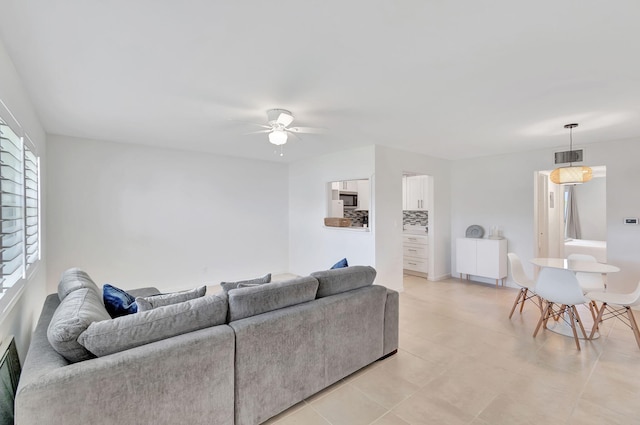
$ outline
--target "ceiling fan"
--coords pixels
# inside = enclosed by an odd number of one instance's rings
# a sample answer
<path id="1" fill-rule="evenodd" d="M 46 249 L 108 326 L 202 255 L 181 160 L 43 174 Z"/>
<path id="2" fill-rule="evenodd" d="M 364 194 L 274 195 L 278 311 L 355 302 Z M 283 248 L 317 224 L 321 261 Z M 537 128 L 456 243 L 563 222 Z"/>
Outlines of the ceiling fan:
<path id="1" fill-rule="evenodd" d="M 268 133 L 269 142 L 277 146 L 281 146 L 287 143 L 288 137 L 289 134 L 302 133 L 319 133 L 323 131 L 317 128 L 305 127 L 290 127 L 290 126 L 294 120 L 294 116 L 290 111 L 283 109 L 271 109 L 267 111 L 267 125 L 260 124 L 256 124 L 265 129 L 263 130 L 256 131 L 247 134 Z"/>

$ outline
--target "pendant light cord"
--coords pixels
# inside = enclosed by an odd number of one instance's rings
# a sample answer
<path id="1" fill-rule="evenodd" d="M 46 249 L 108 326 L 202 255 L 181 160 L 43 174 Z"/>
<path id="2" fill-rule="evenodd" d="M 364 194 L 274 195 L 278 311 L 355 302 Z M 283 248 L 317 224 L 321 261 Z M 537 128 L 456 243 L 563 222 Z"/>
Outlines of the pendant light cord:
<path id="1" fill-rule="evenodd" d="M 569 152 L 570 160 L 570 167 L 572 167 L 573 150 L 572 147 L 572 135 L 573 127 L 570 127 L 570 154 Z"/>
<path id="2" fill-rule="evenodd" d="M 571 124 L 567 124 L 563 127 L 571 129 L 570 130 L 570 149 L 569 154 L 570 161 L 569 163 L 571 168 L 572 166 L 573 151 L 572 142 L 572 136 L 573 128 L 577 127 L 578 125 L 577 123 L 573 123 Z"/>

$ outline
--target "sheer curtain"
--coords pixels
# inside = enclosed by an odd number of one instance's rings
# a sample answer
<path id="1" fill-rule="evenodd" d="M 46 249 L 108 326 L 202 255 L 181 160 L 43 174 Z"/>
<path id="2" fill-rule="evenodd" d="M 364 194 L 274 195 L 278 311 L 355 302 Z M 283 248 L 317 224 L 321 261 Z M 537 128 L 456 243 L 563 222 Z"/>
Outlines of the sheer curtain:
<path id="1" fill-rule="evenodd" d="M 581 232 L 578 212 L 574 185 L 569 185 L 565 187 L 566 193 L 566 200 L 565 233 L 566 238 L 581 239 Z"/>

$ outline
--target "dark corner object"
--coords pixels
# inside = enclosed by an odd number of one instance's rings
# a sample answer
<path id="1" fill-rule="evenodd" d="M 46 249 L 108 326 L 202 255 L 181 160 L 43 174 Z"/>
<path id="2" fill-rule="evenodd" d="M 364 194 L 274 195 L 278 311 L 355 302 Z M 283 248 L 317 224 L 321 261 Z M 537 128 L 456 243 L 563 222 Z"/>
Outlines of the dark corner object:
<path id="1" fill-rule="evenodd" d="M 7 341 L 3 342 L 0 348 L 0 413 L 0 425 L 13 425 L 14 421 L 14 407 L 15 395 L 20 375 L 21 368 L 14 338 L 10 336 Z"/>

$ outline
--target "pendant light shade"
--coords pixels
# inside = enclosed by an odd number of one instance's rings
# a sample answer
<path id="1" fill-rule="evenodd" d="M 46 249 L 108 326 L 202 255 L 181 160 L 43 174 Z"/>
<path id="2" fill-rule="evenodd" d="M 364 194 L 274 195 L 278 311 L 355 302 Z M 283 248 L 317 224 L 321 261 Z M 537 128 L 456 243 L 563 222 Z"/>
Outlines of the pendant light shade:
<path id="1" fill-rule="evenodd" d="M 590 167 L 582 166 L 572 166 L 568 167 L 561 167 L 552 171 L 550 175 L 550 180 L 556 184 L 578 184 L 590 181 L 592 178 L 592 170 Z"/>
<path id="2" fill-rule="evenodd" d="M 573 166 L 571 161 L 568 167 L 559 167 L 552 171 L 550 175 L 550 180 L 556 184 L 579 184 L 587 182 L 592 179 L 592 168 L 585 166 Z M 572 147 L 572 132 L 573 128 L 578 127 L 577 122 L 572 124 L 567 124 L 563 127 L 570 129 L 570 149 L 569 154 L 571 157 L 573 152 Z"/>

